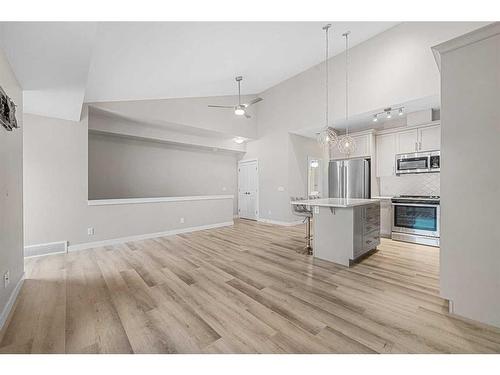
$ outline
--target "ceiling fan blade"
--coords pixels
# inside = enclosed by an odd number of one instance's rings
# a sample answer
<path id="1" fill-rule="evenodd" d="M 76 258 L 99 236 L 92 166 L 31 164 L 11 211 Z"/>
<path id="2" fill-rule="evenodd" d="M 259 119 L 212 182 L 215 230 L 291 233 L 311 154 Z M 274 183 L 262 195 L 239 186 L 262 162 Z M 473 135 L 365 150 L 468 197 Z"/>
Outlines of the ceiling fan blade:
<path id="1" fill-rule="evenodd" d="M 249 102 L 249 103 L 243 105 L 246 107 L 253 105 L 263 100 L 263 98 L 258 97 L 254 99 Z"/>
<path id="2" fill-rule="evenodd" d="M 216 105 L 208 105 L 208 107 L 217 108 L 224 108 L 233 109 L 236 107 L 232 106 L 228 106 Z"/>
<path id="3" fill-rule="evenodd" d="M 244 116 L 249 119 L 250 118 L 252 117 L 247 113 L 245 112 Z"/>

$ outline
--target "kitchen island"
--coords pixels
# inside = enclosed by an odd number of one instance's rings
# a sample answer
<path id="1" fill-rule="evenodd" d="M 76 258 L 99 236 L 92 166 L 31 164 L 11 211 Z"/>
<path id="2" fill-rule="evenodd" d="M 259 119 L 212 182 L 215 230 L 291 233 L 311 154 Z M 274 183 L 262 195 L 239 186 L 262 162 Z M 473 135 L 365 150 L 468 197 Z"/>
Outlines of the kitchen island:
<path id="1" fill-rule="evenodd" d="M 376 248 L 380 243 L 380 203 L 379 199 L 329 198 L 308 200 L 292 201 L 291 205 L 304 205 L 312 207 L 313 217 L 313 255 L 318 258 L 334 262 L 348 267 L 355 260 L 369 251 Z"/>

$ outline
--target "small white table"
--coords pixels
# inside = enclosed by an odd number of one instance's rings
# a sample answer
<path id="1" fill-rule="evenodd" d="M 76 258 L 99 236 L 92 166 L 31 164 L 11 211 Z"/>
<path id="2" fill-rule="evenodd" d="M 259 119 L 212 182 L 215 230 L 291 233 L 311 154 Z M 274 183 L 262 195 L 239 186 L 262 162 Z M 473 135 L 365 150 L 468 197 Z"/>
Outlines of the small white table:
<path id="1" fill-rule="evenodd" d="M 334 262 L 348 267 L 353 261 L 369 251 L 376 248 L 380 243 L 380 203 L 378 199 L 325 198 L 290 202 L 294 205 L 307 205 L 313 207 L 314 234 L 313 239 L 313 255 L 318 258 Z"/>

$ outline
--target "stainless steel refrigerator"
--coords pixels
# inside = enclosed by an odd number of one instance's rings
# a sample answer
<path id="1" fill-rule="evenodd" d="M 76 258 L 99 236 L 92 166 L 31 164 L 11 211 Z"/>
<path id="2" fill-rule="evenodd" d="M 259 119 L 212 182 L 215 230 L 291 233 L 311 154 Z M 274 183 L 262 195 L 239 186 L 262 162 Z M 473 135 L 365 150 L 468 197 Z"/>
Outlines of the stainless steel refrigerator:
<path id="1" fill-rule="evenodd" d="M 370 159 L 359 158 L 361 159 L 337 160 L 332 160 L 329 164 L 329 171 L 328 175 L 329 179 L 329 198 L 371 198 L 370 183 Z"/>

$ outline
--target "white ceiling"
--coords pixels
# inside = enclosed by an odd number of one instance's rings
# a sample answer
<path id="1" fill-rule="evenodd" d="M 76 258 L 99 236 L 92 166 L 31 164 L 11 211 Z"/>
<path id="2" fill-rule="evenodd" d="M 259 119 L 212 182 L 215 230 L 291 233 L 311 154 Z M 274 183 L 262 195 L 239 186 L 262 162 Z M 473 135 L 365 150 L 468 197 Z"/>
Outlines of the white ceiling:
<path id="1" fill-rule="evenodd" d="M 417 99 L 401 103 L 395 103 L 386 107 L 398 108 L 403 107 L 403 115 L 399 116 L 396 111 L 392 112 L 392 119 L 387 119 L 385 114 L 380 114 L 377 122 L 373 122 L 374 115 L 382 112 L 385 108 L 380 108 L 373 111 L 350 116 L 349 121 L 343 120 L 337 121 L 334 125 L 335 129 L 343 133 L 348 123 L 350 131 L 360 131 L 370 129 L 375 129 L 379 130 L 396 127 L 405 126 L 407 114 L 410 113 L 425 110 L 433 109 L 435 110 L 440 109 L 440 97 L 436 95 Z M 304 128 L 294 131 L 293 133 L 314 139 L 324 126 L 315 126 L 313 127 Z"/>
<path id="2" fill-rule="evenodd" d="M 81 106 L 84 94 L 86 102 L 233 95 L 236 89 L 234 76 L 243 74 L 242 94 L 258 93 L 324 60 L 324 32 L 321 28 L 325 22 L 93 22 L 68 23 L 2 22 L 0 26 L 0 40 L 23 89 L 33 91 L 25 105 L 29 111 L 31 101 L 38 101 L 51 111 L 60 112 L 56 117 L 71 117 Z M 334 22 L 331 34 L 331 57 L 344 49 L 341 33 L 347 30 L 351 31 L 351 46 L 358 44 L 394 26 L 397 22 Z M 49 92 L 42 100 L 38 97 L 45 91 Z M 60 108 L 60 103 L 65 103 L 66 109 Z M 65 97 L 65 90 L 71 93 Z"/>
<path id="3" fill-rule="evenodd" d="M 98 101 L 213 96 L 234 94 L 236 89 L 234 79 L 235 75 L 243 75 L 242 89 L 245 94 L 258 93 L 320 62 L 324 57 L 324 32 L 321 28 L 325 23 L 289 22 L 245 22 L 231 23 L 215 22 L 209 23 L 164 22 L 160 23 L 100 23 L 90 69 L 85 101 Z M 343 50 L 341 32 L 351 29 L 353 46 L 393 26 L 395 23 L 354 23 L 334 23 L 332 36 L 332 55 Z"/>
<path id="4" fill-rule="evenodd" d="M 1 22 L 0 27 L 0 45 L 5 52 L 20 84 L 24 91 L 24 99 L 23 108 L 25 112 L 76 120 L 80 117 L 82 103 L 84 98 L 91 55 L 96 36 L 97 24 L 88 22 Z"/>

